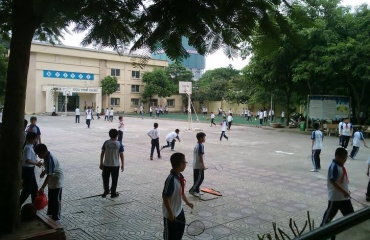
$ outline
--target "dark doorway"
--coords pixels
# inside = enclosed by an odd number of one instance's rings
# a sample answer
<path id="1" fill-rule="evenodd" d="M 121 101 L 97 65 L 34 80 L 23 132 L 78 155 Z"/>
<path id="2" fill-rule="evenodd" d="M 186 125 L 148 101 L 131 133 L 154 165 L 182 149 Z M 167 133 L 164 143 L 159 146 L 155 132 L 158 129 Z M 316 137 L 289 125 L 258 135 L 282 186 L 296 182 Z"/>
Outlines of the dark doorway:
<path id="1" fill-rule="evenodd" d="M 74 95 L 72 96 L 68 96 L 67 111 L 70 112 L 74 112 L 76 108 L 79 104 L 79 97 L 78 95 Z M 58 107 L 57 111 L 62 112 L 66 111 L 65 110 L 65 96 L 61 95 L 59 95 L 58 98 Z"/>

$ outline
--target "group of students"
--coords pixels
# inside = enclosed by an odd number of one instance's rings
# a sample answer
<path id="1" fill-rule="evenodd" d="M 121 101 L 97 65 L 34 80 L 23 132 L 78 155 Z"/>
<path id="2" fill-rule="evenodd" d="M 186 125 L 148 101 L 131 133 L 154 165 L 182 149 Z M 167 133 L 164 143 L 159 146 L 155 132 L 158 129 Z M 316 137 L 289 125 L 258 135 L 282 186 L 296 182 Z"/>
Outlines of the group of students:
<path id="1" fill-rule="evenodd" d="M 90 128 L 91 122 L 91 120 L 94 120 L 94 113 L 92 107 L 88 107 L 85 111 L 86 123 L 87 127 Z M 110 110 L 107 108 L 106 107 L 105 114 L 105 121 L 109 121 L 112 122 L 114 117 L 114 111 L 112 107 Z M 80 123 L 80 118 L 81 112 L 78 106 L 77 106 L 75 110 L 75 123 Z M 101 108 L 97 107 L 97 118 L 100 119 L 100 109 Z"/>
<path id="2" fill-rule="evenodd" d="M 47 185 L 48 187 L 48 208 L 47 213 L 52 219 L 56 221 L 60 220 L 62 191 L 64 175 L 59 160 L 49 151 L 46 145 L 41 143 L 41 133 L 40 128 L 36 125 L 37 121 L 37 117 L 33 116 L 30 119 L 30 126 L 25 119 L 25 141 L 22 156 L 22 188 L 20 196 L 20 208 L 31 194 L 31 202 L 34 203 L 38 194 L 43 194 Z M 43 168 L 39 178 L 46 178 L 40 188 L 38 188 L 35 173 L 35 166 Z M 37 157 L 44 160 L 40 162 Z"/>

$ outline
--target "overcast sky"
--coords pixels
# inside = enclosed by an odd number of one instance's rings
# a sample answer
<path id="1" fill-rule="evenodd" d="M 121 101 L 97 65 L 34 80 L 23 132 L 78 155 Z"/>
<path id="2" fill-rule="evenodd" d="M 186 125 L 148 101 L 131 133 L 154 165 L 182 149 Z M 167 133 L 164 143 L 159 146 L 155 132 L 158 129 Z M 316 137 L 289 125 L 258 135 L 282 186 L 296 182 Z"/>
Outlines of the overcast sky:
<path id="1" fill-rule="evenodd" d="M 206 69 L 204 70 L 209 70 L 222 67 L 226 67 L 230 64 L 236 69 L 241 69 L 248 64 L 248 59 L 244 60 L 240 58 L 234 59 L 232 60 L 227 58 L 222 51 L 223 50 L 219 50 L 216 52 L 206 57 Z M 84 34 L 75 34 L 71 35 L 67 34 L 66 33 L 64 42 L 62 43 L 68 46 L 73 46 L 80 47 L 80 43 L 83 38 Z M 342 5 L 357 6 L 366 3 L 370 6 L 370 0 L 342 0 Z"/>

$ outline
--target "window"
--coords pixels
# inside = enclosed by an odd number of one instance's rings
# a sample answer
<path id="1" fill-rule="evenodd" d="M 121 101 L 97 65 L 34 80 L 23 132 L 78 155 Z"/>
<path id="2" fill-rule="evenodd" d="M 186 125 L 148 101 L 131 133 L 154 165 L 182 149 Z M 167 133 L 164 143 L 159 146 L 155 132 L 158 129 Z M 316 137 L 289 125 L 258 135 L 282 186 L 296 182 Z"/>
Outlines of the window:
<path id="1" fill-rule="evenodd" d="M 120 69 L 116 69 L 112 68 L 111 71 L 111 76 L 120 76 Z"/>
<path id="2" fill-rule="evenodd" d="M 139 106 L 139 101 L 141 100 L 137 99 L 131 99 L 131 105 L 134 106 Z"/>
<path id="3" fill-rule="evenodd" d="M 131 92 L 134 93 L 139 93 L 140 91 L 140 85 L 131 85 Z"/>
<path id="4" fill-rule="evenodd" d="M 132 78 L 140 78 L 140 71 L 132 71 Z"/>
<path id="5" fill-rule="evenodd" d="M 170 107 L 174 107 L 175 105 L 175 100 L 173 99 L 167 99 L 167 106 Z"/>
<path id="6" fill-rule="evenodd" d="M 121 91 L 120 86 L 120 84 L 117 84 L 116 92 L 120 92 Z"/>
<path id="7" fill-rule="evenodd" d="M 120 98 L 111 98 L 111 106 L 119 106 L 120 104 Z"/>
<path id="8" fill-rule="evenodd" d="M 154 107 L 158 106 L 158 100 L 156 99 L 151 99 L 150 106 Z"/>

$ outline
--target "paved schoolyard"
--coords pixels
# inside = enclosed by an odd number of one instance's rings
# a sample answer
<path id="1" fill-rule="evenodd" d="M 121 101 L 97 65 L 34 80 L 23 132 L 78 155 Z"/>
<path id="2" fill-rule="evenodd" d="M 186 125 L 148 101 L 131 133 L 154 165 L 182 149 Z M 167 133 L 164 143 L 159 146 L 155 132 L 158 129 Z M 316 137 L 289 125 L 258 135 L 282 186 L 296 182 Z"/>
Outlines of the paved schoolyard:
<path id="1" fill-rule="evenodd" d="M 318 173 L 310 173 L 311 163 L 307 157 L 310 153 L 311 142 L 308 135 L 297 130 L 260 128 L 234 125 L 228 133 L 229 141 L 219 141 L 220 127 L 212 127 L 204 123 L 193 123 L 192 128 L 202 128 L 207 135 L 205 145 L 205 163 L 209 168 L 218 163 L 224 168 L 221 172 L 211 168 L 206 171 L 203 187 L 209 187 L 219 190 L 224 195 L 218 198 L 207 194 L 200 200 L 190 195 L 187 197 L 196 204 L 193 213 L 185 206 L 187 223 L 198 218 L 206 224 L 206 232 L 195 238 L 184 235 L 184 239 L 258 239 L 257 235 L 272 231 L 272 221 L 287 231 L 289 218 L 293 218 L 302 227 L 308 210 L 315 221 L 316 226 L 320 224 L 323 213 L 327 206 L 326 181 L 326 169 L 332 158 L 339 141 L 334 137 L 325 137 L 322 155 L 322 171 Z M 184 173 L 188 190 L 193 183 L 191 166 L 193 146 L 196 142 L 195 131 L 186 131 L 187 122 L 157 119 L 124 117 L 125 127 L 123 142 L 125 147 L 125 170 L 119 177 L 118 190 L 121 194 L 118 198 L 112 199 L 108 196 L 105 200 L 98 195 L 103 192 L 101 174 L 99 167 L 100 150 L 104 140 L 108 139 L 109 128 L 115 128 L 117 123 L 105 122 L 103 118 L 92 121 L 91 128 L 87 129 L 82 116 L 80 124 L 75 124 L 72 116 L 64 117 L 38 116 L 38 121 L 42 134 L 42 140 L 60 160 L 65 173 L 65 184 L 63 189 L 62 216 L 60 223 L 65 229 L 68 239 L 162 239 L 162 225 L 161 195 L 164 181 L 170 170 L 169 158 L 172 152 L 168 149 L 162 150 L 162 159 L 149 160 L 150 140 L 146 133 L 152 128 L 154 121 L 158 122 L 161 135 L 161 144 L 165 143 L 165 135 L 176 128 L 180 129 L 181 143 L 176 143 L 175 150 L 185 154 L 189 163 Z M 347 168 L 353 197 L 363 202 L 368 179 L 365 173 L 365 163 L 370 150 L 361 147 L 357 160 L 348 159 Z M 360 204 L 353 202 L 355 209 L 362 208 Z"/>

